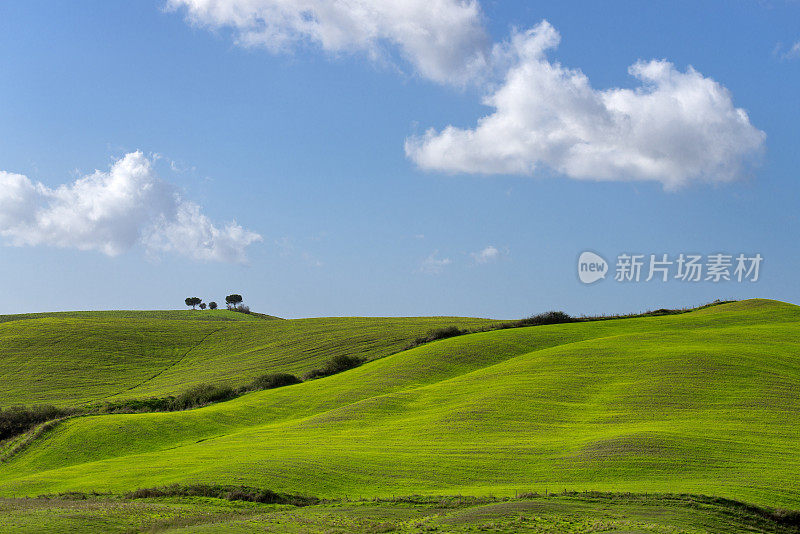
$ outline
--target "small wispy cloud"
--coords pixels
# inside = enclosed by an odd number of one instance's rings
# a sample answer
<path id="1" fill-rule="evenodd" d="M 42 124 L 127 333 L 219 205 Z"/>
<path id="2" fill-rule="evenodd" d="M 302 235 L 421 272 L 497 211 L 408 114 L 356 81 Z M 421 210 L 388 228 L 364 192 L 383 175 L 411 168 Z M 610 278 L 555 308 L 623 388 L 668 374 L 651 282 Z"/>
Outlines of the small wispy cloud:
<path id="1" fill-rule="evenodd" d="M 494 261 L 498 259 L 500 255 L 500 251 L 495 247 L 490 245 L 477 252 L 474 252 L 470 254 L 475 262 L 479 264 L 485 264 Z"/>
<path id="2" fill-rule="evenodd" d="M 438 249 L 421 261 L 419 267 L 418 271 L 427 274 L 440 274 L 445 268 L 453 262 L 450 258 L 438 258 Z"/>
<path id="3" fill-rule="evenodd" d="M 788 60 L 800 58 L 800 40 L 791 46 L 786 52 L 781 55 L 782 59 Z"/>
<path id="4" fill-rule="evenodd" d="M 289 258 L 293 257 L 298 258 L 305 263 L 314 267 L 321 267 L 325 264 L 313 255 L 313 254 L 306 250 L 299 249 L 292 238 L 285 236 L 274 240 L 274 243 L 279 252 L 280 257 Z M 317 241 L 324 238 L 324 233 L 308 238 L 312 241 Z"/>

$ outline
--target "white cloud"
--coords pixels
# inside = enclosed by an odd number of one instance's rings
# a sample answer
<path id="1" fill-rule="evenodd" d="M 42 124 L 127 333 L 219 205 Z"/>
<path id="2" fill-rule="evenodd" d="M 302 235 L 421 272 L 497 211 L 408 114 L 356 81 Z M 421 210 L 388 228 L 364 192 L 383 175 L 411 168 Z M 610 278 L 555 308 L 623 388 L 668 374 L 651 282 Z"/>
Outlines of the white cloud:
<path id="1" fill-rule="evenodd" d="M 424 135 L 406 139 L 406 153 L 421 169 L 471 173 L 533 175 L 542 165 L 574 179 L 659 181 L 668 189 L 677 188 L 693 180 L 724 182 L 740 177 L 749 162 L 763 149 L 765 134 L 752 126 L 744 110 L 734 107 L 729 90 L 690 67 L 682 73 L 667 61 L 638 62 L 629 68 L 629 73 L 641 82 L 636 89 L 595 90 L 581 70 L 569 69 L 546 58 L 546 51 L 557 46 L 561 36 L 546 20 L 527 32 L 514 34 L 509 42 L 495 48 L 496 63 L 507 65 L 503 82 L 484 100 L 495 112 L 480 119 L 473 130 L 449 126 L 438 132 L 430 128 Z"/>
<path id="2" fill-rule="evenodd" d="M 800 41 L 798 41 L 781 56 L 784 59 L 795 59 L 800 58 Z"/>
<path id="3" fill-rule="evenodd" d="M 453 262 L 448 258 L 437 258 L 439 251 L 435 251 L 420 262 L 419 271 L 426 274 L 438 274 L 442 272 L 444 268 Z"/>
<path id="4" fill-rule="evenodd" d="M 259 235 L 244 229 L 233 221 L 221 227 L 214 225 L 202 212 L 198 205 L 182 199 L 173 186 L 157 177 L 151 160 L 139 152 L 132 152 L 117 160 L 107 172 L 98 171 L 52 189 L 21 175 L 0 171 L 0 235 L 14 246 L 32 246 L 41 245 L 99 251 L 110 256 L 115 256 L 137 245 L 143 245 L 149 254 L 173 252 L 198 260 L 244 262 L 246 246 L 261 240 Z"/>
<path id="5" fill-rule="evenodd" d="M 198 25 L 214 28 L 232 28 L 235 32 L 237 44 L 244 46 L 262 46 L 273 52 L 284 52 L 301 43 L 311 43 L 331 53 L 361 52 L 376 60 L 389 60 L 394 49 L 423 76 L 441 83 L 465 84 L 485 69 L 488 40 L 482 22 L 482 14 L 477 0 L 175 0 L 168 0 L 167 7 L 172 10 L 185 9 L 188 20 Z"/>
<path id="6" fill-rule="evenodd" d="M 495 110 L 469 129 L 450 126 L 406 139 L 405 152 L 421 169 L 459 173 L 532 175 L 547 167 L 569 178 L 599 180 L 643 180 L 660 182 L 670 190 L 694 181 L 726 182 L 741 177 L 764 150 L 765 134 L 752 126 L 745 111 L 735 107 L 728 89 L 692 68 L 680 71 L 665 60 L 640 61 L 630 67 L 628 72 L 639 81 L 636 89 L 595 89 L 580 70 L 567 68 L 547 58 L 546 53 L 557 46 L 561 37 L 546 20 L 527 32 L 515 32 L 508 41 L 491 47 L 478 0 L 168 0 L 167 7 L 183 11 L 190 22 L 204 27 L 231 29 L 239 46 L 262 46 L 277 54 L 307 43 L 331 53 L 362 53 L 375 60 L 391 62 L 398 55 L 411 64 L 419 74 L 436 82 L 460 85 L 475 83 L 486 90 L 485 104 Z M 787 54 L 800 53 L 800 42 Z"/>
<path id="7" fill-rule="evenodd" d="M 488 263 L 495 260 L 499 258 L 501 252 L 495 247 L 490 245 L 486 247 L 480 251 L 471 253 L 471 255 L 476 263 L 483 264 Z"/>

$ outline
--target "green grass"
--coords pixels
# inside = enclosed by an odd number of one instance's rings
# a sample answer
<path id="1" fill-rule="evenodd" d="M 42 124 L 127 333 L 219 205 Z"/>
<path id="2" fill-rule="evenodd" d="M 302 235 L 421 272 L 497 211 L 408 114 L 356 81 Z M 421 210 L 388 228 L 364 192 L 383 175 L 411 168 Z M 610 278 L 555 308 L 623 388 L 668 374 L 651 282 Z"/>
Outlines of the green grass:
<path id="1" fill-rule="evenodd" d="M 751 300 L 715 306 L 684 314 L 518 328 L 453 337 L 394 354 L 408 340 L 412 330 L 427 330 L 434 321 L 452 325 L 454 320 L 326 319 L 295 321 L 225 322 L 225 332 L 201 321 L 184 321 L 181 335 L 163 333 L 178 348 L 206 335 L 202 343 L 145 385 L 130 390 L 137 393 L 177 387 L 182 379 L 232 378 L 273 364 L 289 365 L 298 359 L 312 365 L 337 352 L 367 356 L 374 361 L 337 375 L 292 386 L 247 394 L 234 400 L 184 412 L 94 416 L 69 419 L 33 441 L 28 448 L 0 467 L 0 495 L 7 497 L 74 491 L 120 492 L 175 483 L 241 484 L 327 498 L 420 494 L 509 495 L 529 491 L 584 490 L 707 494 L 775 507 L 800 509 L 800 307 L 775 301 Z M 129 332 L 151 341 L 139 329 L 171 326 L 144 321 Z M 659 531 L 638 526 L 627 531 Z"/>
<path id="2" fill-rule="evenodd" d="M 6 315 L 0 315 L 0 323 L 30 319 L 65 319 L 102 320 L 152 320 L 233 321 L 255 321 L 269 319 L 280 319 L 273 316 L 243 313 L 222 309 L 215 310 L 164 310 L 142 311 L 125 310 L 99 311 L 50 312 Z"/>
<path id="3" fill-rule="evenodd" d="M 479 499 L 450 497 L 399 499 L 387 501 L 340 501 L 299 508 L 283 505 L 269 505 L 204 498 L 167 498 L 132 500 L 91 497 L 87 499 L 62 498 L 52 499 L 0 499 L 0 533 L 87 532 L 123 532 L 208 533 L 227 532 L 244 534 L 261 532 L 342 534 L 392 532 L 428 532 L 565 533 L 609 532 L 674 534 L 678 532 L 701 533 L 749 533 L 764 532 L 797 533 L 797 529 L 736 505 L 696 496 L 588 495 L 579 494 L 517 499 Z"/>
<path id="4" fill-rule="evenodd" d="M 299 375 L 318 367 L 332 356 L 349 355 L 373 359 L 399 351 L 414 339 L 432 329 L 450 325 L 473 328 L 493 324 L 490 320 L 446 317 L 418 318 L 330 318 L 291 320 L 271 320 L 227 310 L 140 312 L 70 312 L 0 316 L 0 405 L 47 403 L 65 406 L 109 400 L 117 400 L 176 394 L 194 385 L 207 382 L 233 386 L 245 385 L 258 376 L 272 372 L 287 372 Z"/>

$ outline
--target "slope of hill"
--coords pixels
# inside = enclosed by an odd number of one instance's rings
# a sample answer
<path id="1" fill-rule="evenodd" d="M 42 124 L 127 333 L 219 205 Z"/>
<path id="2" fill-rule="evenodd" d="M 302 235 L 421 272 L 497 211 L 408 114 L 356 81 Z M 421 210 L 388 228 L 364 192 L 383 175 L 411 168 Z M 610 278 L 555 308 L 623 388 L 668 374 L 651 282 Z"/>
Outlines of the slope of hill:
<path id="1" fill-rule="evenodd" d="M 631 534 L 706 534 L 759 533 L 797 534 L 798 530 L 779 515 L 738 503 L 696 496 L 632 495 L 586 493 L 501 499 L 450 497 L 421 498 L 417 497 L 370 501 L 342 500 L 304 507 L 202 498 L 112 499 L 80 495 L 33 499 L 0 499 L 0 534 L 39 534 L 43 532 L 108 533 L 156 532 L 163 533 L 235 533 L 239 534 L 273 532 L 304 534 L 314 533 L 339 534 L 403 532 L 473 533 L 477 531 L 511 534 L 525 533 L 534 534 L 609 532 Z"/>
<path id="2" fill-rule="evenodd" d="M 271 320 L 226 310 L 187 311 L 124 312 L 75 312 L 0 316 L 0 405 L 48 403 L 69 407 L 81 403 L 172 394 L 178 393 L 193 385 L 206 382 L 236 386 L 248 383 L 255 377 L 270 372 L 287 372 L 301 374 L 319 366 L 330 357 L 343 354 L 373 359 L 402 350 L 410 341 L 432 329 L 455 324 L 464 328 L 480 327 L 494 322 L 489 320 L 445 317 L 413 318 L 331 318 L 288 320 Z"/>
<path id="3" fill-rule="evenodd" d="M 771 506 L 800 507 L 800 321 L 800 307 L 774 301 L 752 300 L 712 307 L 680 315 L 553 325 L 487 332 L 443 340 L 384 357 L 345 373 L 288 387 L 248 394 L 227 402 L 183 412 L 82 417 L 64 421 L 6 464 L 0 465 L 0 495 L 32 495 L 74 490 L 118 492 L 173 483 L 235 483 L 319 496 L 381 496 L 417 493 L 485 495 L 554 489 L 711 494 Z M 268 336 L 245 342 L 259 348 Z"/>

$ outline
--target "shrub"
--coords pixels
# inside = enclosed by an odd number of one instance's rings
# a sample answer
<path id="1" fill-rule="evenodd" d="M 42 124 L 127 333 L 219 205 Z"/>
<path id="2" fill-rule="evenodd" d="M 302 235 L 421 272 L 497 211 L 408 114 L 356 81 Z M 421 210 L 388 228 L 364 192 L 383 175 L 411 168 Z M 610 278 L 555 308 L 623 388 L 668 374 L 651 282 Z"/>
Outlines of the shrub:
<path id="1" fill-rule="evenodd" d="M 455 326 L 451 326 L 430 330 L 424 337 L 416 339 L 417 341 L 424 342 L 428 342 L 457 336 L 469 333 L 468 330 L 462 330 Z"/>
<path id="2" fill-rule="evenodd" d="M 100 410 L 105 413 L 140 413 L 162 411 L 171 411 L 175 397 L 169 396 L 170 397 L 158 398 L 154 397 L 143 399 L 134 399 L 110 402 L 106 402 Z"/>
<path id="3" fill-rule="evenodd" d="M 273 373 L 262 375 L 254 379 L 246 389 L 251 391 L 260 390 L 271 389 L 290 385 L 300 383 L 301 381 L 297 376 L 286 373 Z"/>
<path id="4" fill-rule="evenodd" d="M 306 379 L 312 379 L 325 377 L 345 371 L 356 367 L 362 364 L 364 361 L 363 359 L 355 356 L 339 355 L 329 359 L 322 368 L 315 369 L 309 372 L 305 376 Z"/>
<path id="5" fill-rule="evenodd" d="M 124 494 L 125 498 L 132 499 L 151 498 L 177 496 L 184 497 L 206 497 L 238 501 L 243 501 L 274 504 L 290 504 L 296 506 L 302 506 L 319 503 L 319 498 L 287 494 L 280 494 L 267 489 L 239 486 L 209 485 L 202 484 L 184 485 L 173 484 L 168 486 L 153 488 L 143 488 Z"/>
<path id="6" fill-rule="evenodd" d="M 357 367 L 363 363 L 362 359 L 358 357 L 345 355 L 338 355 L 328 361 L 325 367 L 325 370 L 330 372 L 330 374 L 334 374 Z"/>
<path id="7" fill-rule="evenodd" d="M 190 389 L 174 398 L 171 403 L 171 410 L 183 410 L 205 405 L 210 403 L 228 400 L 236 396 L 236 392 L 230 386 L 220 386 L 209 384 L 201 384 Z"/>
<path id="8" fill-rule="evenodd" d="M 566 323 L 576 322 L 576 319 L 564 312 L 558 311 L 551 311 L 534 315 L 516 322 L 520 326 L 527 326 L 542 325 Z"/>
<path id="9" fill-rule="evenodd" d="M 73 414 L 76 410 L 59 408 L 51 405 L 36 405 L 31 407 L 19 406 L 12 406 L 6 409 L 0 408 L 0 440 L 24 433 L 39 424 Z"/>

